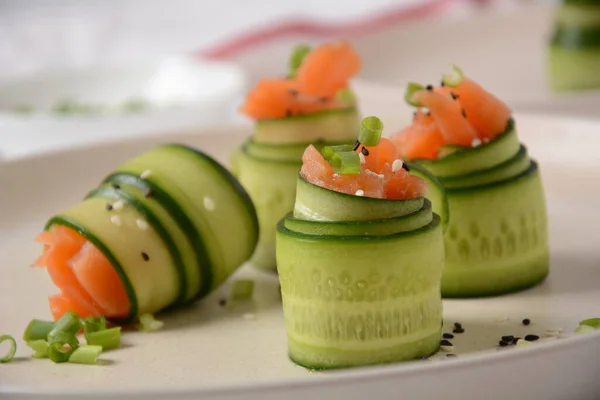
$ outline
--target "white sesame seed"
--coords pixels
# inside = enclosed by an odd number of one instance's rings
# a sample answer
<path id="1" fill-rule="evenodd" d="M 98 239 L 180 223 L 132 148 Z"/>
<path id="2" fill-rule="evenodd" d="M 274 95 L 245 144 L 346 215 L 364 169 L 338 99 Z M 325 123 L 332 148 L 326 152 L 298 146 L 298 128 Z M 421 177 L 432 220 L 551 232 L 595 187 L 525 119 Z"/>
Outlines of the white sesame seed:
<path id="1" fill-rule="evenodd" d="M 374 176 L 379 178 L 382 179 L 384 178 L 384 175 L 382 174 L 378 174 L 366 168 L 365 173 L 368 175 Z"/>
<path id="2" fill-rule="evenodd" d="M 112 215 L 110 219 L 113 224 L 119 226 L 121 225 L 121 221 L 119 217 L 115 215 Z"/>
<path id="3" fill-rule="evenodd" d="M 150 177 L 151 176 L 151 172 L 150 170 L 146 170 L 142 172 L 140 176 L 141 179 L 146 179 Z"/>
<path id="4" fill-rule="evenodd" d="M 449 352 L 453 351 L 454 347 L 455 346 L 448 346 L 442 345 L 441 347 L 440 345 L 440 350 L 441 350 L 445 352 Z"/>
<path id="5" fill-rule="evenodd" d="M 507 317 L 502 317 L 498 318 L 494 321 L 500 323 L 508 321 L 510 319 Z"/>
<path id="6" fill-rule="evenodd" d="M 482 144 L 482 143 L 481 139 L 477 138 L 476 138 L 472 140 L 472 147 L 476 147 Z"/>
<path id="7" fill-rule="evenodd" d="M 256 314 L 249 313 L 245 313 L 244 315 L 243 313 L 243 318 L 247 320 L 254 320 L 256 318 L 255 315 Z"/>
<path id="8" fill-rule="evenodd" d="M 203 200 L 203 202 L 205 209 L 209 211 L 213 211 L 215 208 L 215 204 L 212 198 L 205 196 Z"/>
<path id="9" fill-rule="evenodd" d="M 558 337 L 560 334 L 561 333 L 557 330 L 548 330 L 545 332 L 545 336 L 548 337 Z"/>
<path id="10" fill-rule="evenodd" d="M 113 209 L 115 210 L 119 210 L 123 208 L 124 204 L 122 200 L 117 200 L 117 201 L 113 203 Z"/>
<path id="11" fill-rule="evenodd" d="M 148 228 L 148 224 L 145 220 L 139 219 L 138 220 L 137 218 L 136 223 L 139 229 L 144 230 L 146 230 Z"/>
<path id="12" fill-rule="evenodd" d="M 364 191 L 362 190 L 357 190 L 355 193 L 356 196 L 364 196 Z"/>
<path id="13" fill-rule="evenodd" d="M 533 342 L 522 339 L 518 339 L 516 345 L 517 346 L 521 346 L 532 345 L 533 343 Z"/>
<path id="14" fill-rule="evenodd" d="M 402 169 L 403 163 L 404 162 L 400 159 L 397 159 L 393 161 L 392 166 L 392 172 L 394 172 L 394 173 Z"/>
<path id="15" fill-rule="evenodd" d="M 361 151 L 360 153 L 358 153 L 359 155 L 360 163 L 363 164 L 367 161 L 366 160 L 364 154 L 363 155 Z"/>

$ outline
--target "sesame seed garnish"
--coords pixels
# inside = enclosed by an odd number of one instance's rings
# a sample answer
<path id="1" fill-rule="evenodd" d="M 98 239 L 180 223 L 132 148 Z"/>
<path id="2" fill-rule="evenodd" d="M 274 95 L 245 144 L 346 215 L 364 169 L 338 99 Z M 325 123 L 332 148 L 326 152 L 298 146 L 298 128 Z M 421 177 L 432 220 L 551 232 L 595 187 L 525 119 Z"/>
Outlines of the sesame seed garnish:
<path id="1" fill-rule="evenodd" d="M 458 355 L 454 353 L 450 353 L 445 356 L 447 357 L 455 357 Z"/>
<path id="2" fill-rule="evenodd" d="M 512 341 L 512 344 L 517 344 L 519 340 L 522 340 L 522 338 L 518 337 L 514 337 Z"/>
<path id="3" fill-rule="evenodd" d="M 366 161 L 365 156 L 361 153 L 363 152 L 357 154 L 359 154 L 360 163 L 362 164 L 366 163 Z"/>
<path id="4" fill-rule="evenodd" d="M 353 149 L 355 151 L 359 148 L 361 144 L 359 140 L 356 140 L 355 145 Z"/>
<path id="5" fill-rule="evenodd" d="M 530 345 L 533 344 L 532 342 L 521 339 L 520 339 L 516 342 L 516 346 Z"/>
<path id="6" fill-rule="evenodd" d="M 119 217 L 115 215 L 112 215 L 110 219 L 113 224 L 119 226 L 121 225 L 121 221 Z"/>
<path id="7" fill-rule="evenodd" d="M 144 196 L 147 198 L 152 196 L 153 194 L 153 192 L 151 188 L 149 188 L 145 190 Z"/>
<path id="8" fill-rule="evenodd" d="M 218 304 L 221 306 L 225 306 L 227 303 L 228 302 L 224 299 L 220 299 Z"/>
<path id="9" fill-rule="evenodd" d="M 505 341 L 509 343 L 513 341 L 514 340 L 514 336 L 512 335 L 506 335 L 501 337 L 502 341 Z"/>
<path id="10" fill-rule="evenodd" d="M 452 332 L 456 334 L 461 334 L 465 332 L 464 328 L 454 328 Z"/>
<path id="11" fill-rule="evenodd" d="M 450 333 L 443 333 L 443 338 L 448 339 L 453 339 L 454 337 L 454 335 Z"/>
<path id="12" fill-rule="evenodd" d="M 499 317 L 501 318 L 497 318 L 495 321 L 500 323 L 508 321 L 510 319 L 507 317 Z"/>
<path id="13" fill-rule="evenodd" d="M 255 315 L 251 313 L 245 313 L 244 315 L 243 313 L 243 318 L 247 320 L 253 320 L 255 319 Z"/>
<path id="14" fill-rule="evenodd" d="M 441 339 L 440 345 L 443 346 L 453 346 L 453 345 L 449 340 L 443 339 L 442 341 Z"/>
<path id="15" fill-rule="evenodd" d="M 532 334 L 527 334 L 524 339 L 527 341 L 535 341 L 539 339 L 539 336 Z"/>
<path id="16" fill-rule="evenodd" d="M 115 190 L 119 190 L 120 189 L 120 185 L 115 183 L 113 183 L 112 186 Z"/>
<path id="17" fill-rule="evenodd" d="M 356 196 L 364 196 L 364 191 L 359 189 L 359 191 L 358 189 L 355 193 Z"/>
<path id="18" fill-rule="evenodd" d="M 454 92 L 450 92 L 450 94 L 453 100 L 455 100 L 459 98 L 459 95 L 455 94 Z"/>
<path id="19" fill-rule="evenodd" d="M 300 94 L 299 93 L 298 91 L 294 89 L 291 89 L 288 91 L 291 96 L 296 97 Z"/>
<path id="20" fill-rule="evenodd" d="M 107 203 L 105 207 L 107 211 L 111 211 L 113 208 L 113 206 L 109 203 Z"/>
<path id="21" fill-rule="evenodd" d="M 329 97 L 325 96 L 321 97 L 318 100 L 319 102 L 324 103 L 328 102 L 330 100 Z"/>
<path id="22" fill-rule="evenodd" d="M 148 228 L 148 224 L 145 220 L 139 219 L 136 220 L 136 224 L 140 230 L 146 230 Z"/>
<path id="23" fill-rule="evenodd" d="M 555 330 L 548 330 L 545 332 L 545 336 L 548 337 L 556 337 L 560 336 L 560 332 Z"/>
<path id="24" fill-rule="evenodd" d="M 397 159 L 393 161 L 392 166 L 392 170 L 394 173 L 402 169 L 403 163 L 404 162 L 400 159 Z"/>
<path id="25" fill-rule="evenodd" d="M 459 322 L 454 322 L 454 327 L 457 328 L 462 328 L 462 324 Z"/>
<path id="26" fill-rule="evenodd" d="M 444 87 L 445 85 L 444 81 L 442 80 L 440 84 L 440 86 Z"/>
<path id="27" fill-rule="evenodd" d="M 440 349 L 445 352 L 450 352 L 454 349 L 454 345 L 449 341 L 444 339 L 445 340 L 441 340 L 440 345 Z"/>
<path id="28" fill-rule="evenodd" d="M 115 210 L 119 210 L 123 208 L 124 204 L 122 200 L 117 200 L 117 201 L 113 203 L 113 209 Z"/>
<path id="29" fill-rule="evenodd" d="M 522 320 L 522 324 L 526 326 L 529 325 L 530 325 L 531 321 L 529 318 L 526 318 Z"/>
<path id="30" fill-rule="evenodd" d="M 499 342 L 499 346 L 501 347 L 505 347 L 509 345 L 511 343 L 503 340 L 500 340 Z"/>
<path id="31" fill-rule="evenodd" d="M 467 118 L 467 114 L 465 109 L 462 109 L 461 112 L 464 118 Z"/>
<path id="32" fill-rule="evenodd" d="M 140 176 L 141 179 L 146 179 L 150 177 L 151 176 L 151 172 L 150 170 L 146 170 L 142 172 Z"/>
<path id="33" fill-rule="evenodd" d="M 149 261 L 149 255 L 147 253 L 143 252 L 141 252 L 141 255 L 144 261 Z"/>
<path id="34" fill-rule="evenodd" d="M 481 139 L 477 138 L 474 138 L 471 143 L 472 147 L 477 147 L 482 144 L 482 143 Z"/>
<path id="35" fill-rule="evenodd" d="M 410 171 L 410 170 L 409 166 L 405 163 L 402 164 L 402 169 L 403 169 L 408 172 Z"/>
<path id="36" fill-rule="evenodd" d="M 431 85 L 427 85 L 426 88 L 426 90 L 431 91 L 433 90 L 433 86 Z"/>
<path id="37" fill-rule="evenodd" d="M 364 156 L 368 156 L 369 155 L 369 151 L 370 150 L 366 149 L 366 147 L 363 147 L 361 150 L 362 154 L 364 154 Z"/>
<path id="38" fill-rule="evenodd" d="M 215 208 L 215 204 L 212 198 L 205 196 L 203 200 L 204 208 L 208 211 L 213 211 Z"/>

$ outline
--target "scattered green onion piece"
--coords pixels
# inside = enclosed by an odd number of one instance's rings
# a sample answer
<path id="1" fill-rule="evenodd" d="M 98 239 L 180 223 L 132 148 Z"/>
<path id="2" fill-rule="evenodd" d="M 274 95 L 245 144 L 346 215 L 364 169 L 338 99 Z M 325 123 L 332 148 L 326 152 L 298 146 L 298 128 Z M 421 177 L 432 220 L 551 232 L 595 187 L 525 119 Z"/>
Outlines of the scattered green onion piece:
<path id="1" fill-rule="evenodd" d="M 74 336 L 83 328 L 83 324 L 81 319 L 76 313 L 72 311 L 68 311 L 55 323 L 53 328 L 48 334 L 48 342 L 55 342 L 52 338 L 60 334 L 72 335 Z"/>
<path id="2" fill-rule="evenodd" d="M 88 345 L 92 345 L 101 346 L 104 351 L 109 350 L 117 348 L 120 346 L 121 330 L 120 326 L 115 328 L 107 329 L 93 332 L 85 333 L 86 341 Z"/>
<path id="3" fill-rule="evenodd" d="M 16 352 L 16 342 L 14 338 L 12 336 L 8 335 L 4 335 L 0 336 L 0 343 L 7 341 L 9 342 L 9 347 L 8 351 L 4 356 L 0 358 L 0 363 L 7 363 L 11 361 L 12 361 Z"/>
<path id="4" fill-rule="evenodd" d="M 103 315 L 99 317 L 87 317 L 82 321 L 83 323 L 84 332 L 86 336 L 90 333 L 95 332 L 102 331 L 107 329 L 107 324 L 106 319 Z"/>
<path id="5" fill-rule="evenodd" d="M 230 295 L 230 299 L 235 301 L 236 300 L 247 300 L 252 298 L 254 290 L 255 284 L 254 280 L 246 279 L 238 279 L 240 280 L 235 280 L 232 284 Z"/>
<path id="6" fill-rule="evenodd" d="M 143 331 L 149 332 L 150 331 L 154 331 L 158 330 L 162 328 L 164 324 L 163 322 L 155 319 L 153 315 L 149 314 L 144 314 L 139 317 L 139 324 L 136 326 L 138 330 Z"/>
<path id="7" fill-rule="evenodd" d="M 42 339 L 36 339 L 38 340 L 28 341 L 26 342 L 27 344 L 34 352 L 32 355 L 33 358 L 47 358 L 48 356 L 48 352 L 49 346 L 47 341 Z"/>
<path id="8" fill-rule="evenodd" d="M 354 92 L 350 89 L 343 89 L 339 91 L 338 91 L 336 95 L 336 99 L 341 102 L 348 103 L 355 103 L 356 101 L 356 96 Z"/>
<path id="9" fill-rule="evenodd" d="M 575 329 L 575 333 L 579 334 L 583 334 L 592 332 L 596 330 L 595 328 L 589 325 L 581 324 Z"/>
<path id="10" fill-rule="evenodd" d="M 365 146 L 375 146 L 379 143 L 383 129 L 383 123 L 378 117 L 371 116 L 363 118 L 360 129 L 358 141 Z"/>
<path id="11" fill-rule="evenodd" d="M 353 146 L 345 144 L 342 145 L 328 146 L 323 147 L 321 153 L 325 159 L 325 160 L 329 162 L 335 153 L 349 151 L 353 151 Z"/>
<path id="12" fill-rule="evenodd" d="M 339 174 L 359 174 L 361 170 L 361 165 L 359 153 L 355 151 L 342 151 L 334 154 L 331 159 L 331 164 L 333 167 L 335 172 Z"/>
<path id="13" fill-rule="evenodd" d="M 457 66 L 453 64 L 452 67 L 452 72 L 448 73 L 442 75 L 442 82 L 447 86 L 451 87 L 455 87 L 459 86 L 462 82 L 464 77 L 463 71 Z"/>
<path id="14" fill-rule="evenodd" d="M 596 329 L 600 328 L 600 318 L 589 318 L 591 319 L 587 319 L 580 322 L 580 325 L 583 325 L 592 327 L 595 329 Z"/>
<path id="15" fill-rule="evenodd" d="M 36 340 L 41 339 L 46 340 L 49 333 L 54 328 L 55 322 L 53 321 L 45 321 L 36 319 L 32 319 L 28 325 L 23 335 L 23 340 L 27 342 Z"/>
<path id="16" fill-rule="evenodd" d="M 417 107 L 421 107 L 423 105 L 422 104 L 415 100 L 414 97 L 415 93 L 419 92 L 420 91 L 426 90 L 425 87 L 417 83 L 411 82 L 407 85 L 407 86 L 404 99 L 410 105 Z"/>
<path id="17" fill-rule="evenodd" d="M 49 342 L 48 355 L 51 360 L 57 363 L 67 362 L 70 356 L 79 346 L 79 342 L 77 338 L 74 334 L 63 332 L 57 332 L 52 338 Z"/>
<path id="18" fill-rule="evenodd" d="M 296 75 L 297 69 L 300 67 L 306 56 L 311 50 L 310 46 L 306 45 L 298 45 L 294 47 L 289 60 L 289 78 L 294 78 Z"/>
<path id="19" fill-rule="evenodd" d="M 96 364 L 98 357 L 103 351 L 103 347 L 99 345 L 83 345 L 75 350 L 69 357 L 68 360 L 69 363 L 86 364 Z"/>

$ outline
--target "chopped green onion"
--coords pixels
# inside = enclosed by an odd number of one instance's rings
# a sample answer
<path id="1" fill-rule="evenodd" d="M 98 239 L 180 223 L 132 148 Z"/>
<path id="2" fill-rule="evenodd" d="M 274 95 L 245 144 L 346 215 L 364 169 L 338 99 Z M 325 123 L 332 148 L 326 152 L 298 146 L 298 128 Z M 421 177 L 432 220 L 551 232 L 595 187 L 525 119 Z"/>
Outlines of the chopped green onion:
<path id="1" fill-rule="evenodd" d="M 410 105 L 417 107 L 421 107 L 423 105 L 417 101 L 414 97 L 415 93 L 419 92 L 427 89 L 418 83 L 410 82 L 407 86 L 405 93 L 405 101 Z"/>
<path id="2" fill-rule="evenodd" d="M 363 118 L 360 129 L 359 136 L 359 142 L 365 146 L 375 146 L 379 143 L 380 139 L 383 129 L 383 123 L 378 117 L 370 116 Z"/>
<path id="3" fill-rule="evenodd" d="M 234 281 L 231 288 L 230 297 L 231 300 L 246 300 L 252 298 L 254 290 L 255 284 L 254 280 L 246 279 L 240 279 Z"/>
<path id="4" fill-rule="evenodd" d="M 4 356 L 0 358 L 0 363 L 7 363 L 11 361 L 12 361 L 16 352 L 16 342 L 14 338 L 12 336 L 8 335 L 4 335 L 0 336 L 0 343 L 7 341 L 9 342 L 9 347 L 8 351 Z"/>
<path id="5" fill-rule="evenodd" d="M 595 328 L 589 325 L 581 324 L 575 329 L 575 333 L 579 334 L 583 334 L 592 332 L 596 330 Z"/>
<path id="6" fill-rule="evenodd" d="M 69 363 L 88 364 L 96 364 L 98 357 L 103 351 L 103 347 L 98 345 L 85 345 L 78 348 L 69 356 L 68 361 Z"/>
<path id="7" fill-rule="evenodd" d="M 334 154 L 331 159 L 331 164 L 333 167 L 335 172 L 339 174 L 359 174 L 361 170 L 361 165 L 359 153 L 355 151 L 342 151 Z"/>
<path id="8" fill-rule="evenodd" d="M 23 340 L 27 342 L 30 341 L 34 341 L 40 339 L 46 340 L 49 333 L 54 328 L 55 322 L 53 321 L 45 321 L 36 319 L 32 319 L 28 325 L 23 335 Z"/>
<path id="9" fill-rule="evenodd" d="M 107 326 L 106 318 L 103 315 L 99 317 L 86 317 L 83 321 L 84 332 L 86 336 L 86 338 L 89 333 L 106 330 Z"/>
<path id="10" fill-rule="evenodd" d="M 55 334 L 49 342 L 48 356 L 53 362 L 59 363 L 66 362 L 70 356 L 79 346 L 79 342 L 76 336 L 73 334 L 61 331 Z"/>
<path id="11" fill-rule="evenodd" d="M 118 348 L 120 344 L 121 332 L 121 327 L 114 327 L 116 328 L 107 329 L 93 332 L 85 333 L 86 341 L 88 345 L 94 345 L 101 346 L 103 350 L 108 350 Z"/>
<path id="12" fill-rule="evenodd" d="M 32 357 L 37 358 L 47 358 L 48 356 L 48 352 L 49 346 L 46 340 L 40 339 L 36 339 L 38 340 L 28 341 L 26 342 L 29 347 L 34 350 Z"/>
<path id="13" fill-rule="evenodd" d="M 580 322 L 580 325 L 583 325 L 592 327 L 596 329 L 600 328 L 600 318 L 589 318 L 591 319 L 587 319 Z"/>
<path id="14" fill-rule="evenodd" d="M 452 67 L 452 72 L 448 73 L 442 75 L 442 82 L 447 86 L 451 87 L 455 87 L 459 86 L 462 82 L 464 77 L 463 71 L 457 66 L 453 64 Z"/>
<path id="15" fill-rule="evenodd" d="M 294 47 L 294 48 L 290 56 L 289 63 L 289 78 L 295 78 L 297 70 L 300 67 L 306 56 L 311 50 L 310 46 L 306 45 L 298 45 Z"/>
<path id="16" fill-rule="evenodd" d="M 335 153 L 347 151 L 353 151 L 353 146 L 345 144 L 341 145 L 327 146 L 323 147 L 323 148 L 321 152 L 325 160 L 329 162 Z"/>
<path id="17" fill-rule="evenodd" d="M 68 311 L 55 323 L 53 328 L 48 334 L 48 342 L 55 342 L 52 338 L 60 334 L 72 335 L 74 336 L 83 328 L 83 324 L 81 319 L 76 313 L 72 311 Z"/>
<path id="18" fill-rule="evenodd" d="M 343 89 L 339 91 L 338 91 L 336 95 L 336 99 L 341 102 L 350 103 L 355 103 L 356 101 L 356 96 L 354 92 L 350 89 Z"/>
<path id="19" fill-rule="evenodd" d="M 145 331 L 154 331 L 158 330 L 162 328 L 164 324 L 163 322 L 155 319 L 153 315 L 149 314 L 144 314 L 139 317 L 139 324 L 136 326 L 138 330 Z"/>

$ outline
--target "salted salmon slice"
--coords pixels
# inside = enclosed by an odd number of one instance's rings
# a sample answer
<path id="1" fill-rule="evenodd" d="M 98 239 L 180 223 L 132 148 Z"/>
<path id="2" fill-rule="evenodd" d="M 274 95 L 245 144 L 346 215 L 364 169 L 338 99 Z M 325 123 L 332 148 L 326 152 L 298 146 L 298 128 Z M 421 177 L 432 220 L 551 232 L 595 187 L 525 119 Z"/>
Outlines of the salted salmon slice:
<path id="1" fill-rule="evenodd" d="M 427 115 L 422 109 L 418 109 L 415 114 L 414 122 L 392 137 L 391 140 L 397 147 L 402 158 L 411 160 L 420 159 L 433 159 L 437 158 L 439 151 L 439 147 L 446 143 L 437 125 L 431 115 Z"/>
<path id="2" fill-rule="evenodd" d="M 240 108 L 240 112 L 256 120 L 267 119 L 273 119 L 348 107 L 347 103 L 339 100 L 336 96 L 339 91 L 347 88 L 349 80 L 360 71 L 361 63 L 360 58 L 351 45 L 345 42 L 321 44 L 308 53 L 302 62 L 294 78 L 269 78 L 261 79 L 249 92 L 244 102 Z"/>

